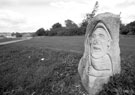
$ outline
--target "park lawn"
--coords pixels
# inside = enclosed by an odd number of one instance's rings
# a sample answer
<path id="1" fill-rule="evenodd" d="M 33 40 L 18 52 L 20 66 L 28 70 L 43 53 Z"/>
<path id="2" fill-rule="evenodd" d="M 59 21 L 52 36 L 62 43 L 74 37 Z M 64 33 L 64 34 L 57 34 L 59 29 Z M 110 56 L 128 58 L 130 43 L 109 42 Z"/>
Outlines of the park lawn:
<path id="1" fill-rule="evenodd" d="M 83 46 L 84 48 L 83 44 L 84 40 L 84 36 L 60 36 L 62 37 L 58 36 L 54 36 L 50 37 L 48 36 L 45 36 L 41 37 L 36 37 L 31 39 L 27 41 L 20 42 L 16 44 L 16 43 L 14 44 L 18 45 L 30 47 L 41 48 L 47 48 L 56 50 L 60 50 L 71 51 L 82 53 L 83 51 Z"/>
<path id="2" fill-rule="evenodd" d="M 87 93 L 81 84 L 81 82 L 77 69 L 79 61 L 82 55 L 83 50 L 83 46 L 84 36 L 77 36 L 73 37 L 43 37 L 33 38 L 33 39 L 21 42 L 13 43 L 14 44 L 4 45 L 0 46 L 0 95 L 87 95 Z M 110 80 L 108 84 L 104 85 L 104 86 L 103 90 L 97 95 L 131 95 L 135 94 L 135 49 L 134 51 L 135 46 L 134 37 L 125 37 L 121 36 L 120 38 L 121 56 L 121 74 L 116 75 L 110 78 Z"/>
<path id="3" fill-rule="evenodd" d="M 30 40 L 17 43 L 16 45 L 26 46 L 30 47 L 41 48 L 48 48 L 56 50 L 61 50 L 70 51 L 74 52 L 83 53 L 84 49 L 84 36 L 53 36 L 51 37 L 45 36 L 41 37 L 36 37 Z M 120 35 L 120 46 L 121 52 L 132 53 L 134 54 L 135 52 L 135 36 L 131 35 L 132 36 L 126 36 Z"/>
<path id="4" fill-rule="evenodd" d="M 0 38 L 0 43 L 3 42 L 12 41 L 16 40 L 20 40 L 22 38 L 2 38 L 1 40 Z"/>
<path id="5" fill-rule="evenodd" d="M 31 94 L 40 95 L 64 95 L 69 94 L 74 95 L 75 92 L 77 95 L 81 95 L 81 93 L 86 93 L 82 87 L 80 83 L 80 79 L 77 72 L 78 63 L 81 56 L 81 54 L 68 52 L 64 51 L 55 51 L 48 49 L 43 49 L 18 46 L 12 45 L 14 44 L 10 44 L 8 45 L 0 46 L 0 91 L 0 95 L 33 95 Z"/>

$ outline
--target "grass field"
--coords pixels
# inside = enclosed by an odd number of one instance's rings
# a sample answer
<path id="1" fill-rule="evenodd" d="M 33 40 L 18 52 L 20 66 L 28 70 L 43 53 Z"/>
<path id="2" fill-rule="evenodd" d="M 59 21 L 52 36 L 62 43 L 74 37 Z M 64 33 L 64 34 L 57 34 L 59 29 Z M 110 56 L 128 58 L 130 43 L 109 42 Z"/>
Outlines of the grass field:
<path id="1" fill-rule="evenodd" d="M 54 37 L 50 37 L 46 36 L 47 37 L 37 37 L 30 40 L 24 42 L 20 42 L 15 45 L 18 45 L 30 47 L 41 48 L 46 48 L 58 50 L 73 51 L 82 53 L 83 51 L 83 46 L 84 36 L 73 36 L 63 37 L 65 36 L 61 37 L 55 36 Z"/>
<path id="2" fill-rule="evenodd" d="M 75 37 L 46 37 L 34 38 L 26 41 L 14 43 L 13 44 L 5 45 L 0 46 L 0 95 L 88 95 L 81 84 L 80 77 L 79 77 L 77 69 L 79 60 L 81 58 L 83 50 L 83 46 L 84 36 L 77 36 Z M 110 78 L 110 80 L 108 84 L 104 85 L 104 89 L 97 95 L 134 95 L 135 93 L 135 41 L 134 43 L 135 38 L 133 37 L 129 37 L 121 36 L 120 38 L 121 56 L 121 65 L 122 69 L 121 74 L 116 75 Z"/>
<path id="3" fill-rule="evenodd" d="M 47 36 L 45 37 L 37 37 L 27 41 L 17 43 L 17 45 L 32 47 L 39 48 L 48 48 L 58 50 L 72 51 L 80 53 L 83 53 L 84 45 L 84 36 L 72 36 L 64 37 L 66 36 L 61 37 L 57 36 L 53 37 L 49 37 Z M 121 52 L 127 52 L 125 53 L 129 52 L 135 54 L 135 37 L 133 36 L 120 36 L 120 44 Z"/>
<path id="4" fill-rule="evenodd" d="M 16 40 L 20 40 L 22 38 L 2 38 L 4 39 L 0 39 L 0 43 L 3 42 L 11 41 Z"/>

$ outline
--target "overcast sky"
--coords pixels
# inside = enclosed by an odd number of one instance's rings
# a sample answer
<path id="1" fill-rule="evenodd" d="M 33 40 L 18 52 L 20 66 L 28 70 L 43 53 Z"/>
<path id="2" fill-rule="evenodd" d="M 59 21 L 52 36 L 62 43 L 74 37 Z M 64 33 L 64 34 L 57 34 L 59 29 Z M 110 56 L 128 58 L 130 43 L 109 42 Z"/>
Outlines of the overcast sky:
<path id="1" fill-rule="evenodd" d="M 119 14 L 121 11 L 121 18 L 123 23 L 128 23 L 135 20 L 135 10 L 134 12 L 135 6 L 135 0 L 0 0 L 0 32 L 34 32 L 38 29 L 42 27 L 46 29 L 50 29 L 53 24 L 58 22 L 64 25 L 64 22 L 66 19 L 70 19 L 79 25 L 85 17 L 86 12 L 87 13 L 90 13 L 92 10 L 96 1 L 100 2 L 99 3 L 99 8 L 98 13 L 107 12 L 111 12 L 115 14 Z"/>

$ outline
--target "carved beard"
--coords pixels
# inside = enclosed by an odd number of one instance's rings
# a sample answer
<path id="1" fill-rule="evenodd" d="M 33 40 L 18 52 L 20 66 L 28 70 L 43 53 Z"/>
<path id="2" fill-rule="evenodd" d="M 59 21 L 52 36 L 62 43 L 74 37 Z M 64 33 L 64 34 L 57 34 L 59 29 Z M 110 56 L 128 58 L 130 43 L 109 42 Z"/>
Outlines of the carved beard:
<path id="1" fill-rule="evenodd" d="M 96 58 L 96 59 L 92 57 L 91 58 L 91 65 L 89 65 L 88 69 L 89 83 L 89 87 L 91 88 L 95 86 L 96 79 L 99 78 L 97 79 L 101 78 L 102 81 L 102 78 L 107 79 L 108 79 L 108 77 L 112 75 L 112 66 L 111 61 L 109 55 L 104 55 L 104 56 L 100 58 Z M 98 75 L 97 75 L 97 72 L 102 74 Z M 108 72 L 110 73 L 106 73 L 106 71 Z"/>
<path id="2" fill-rule="evenodd" d="M 109 69 L 111 68 L 107 68 L 111 66 L 111 61 L 109 55 L 105 54 L 107 55 L 104 55 L 103 57 L 96 59 L 92 57 L 91 58 L 91 64 L 94 69 L 98 71 L 110 70 Z"/>

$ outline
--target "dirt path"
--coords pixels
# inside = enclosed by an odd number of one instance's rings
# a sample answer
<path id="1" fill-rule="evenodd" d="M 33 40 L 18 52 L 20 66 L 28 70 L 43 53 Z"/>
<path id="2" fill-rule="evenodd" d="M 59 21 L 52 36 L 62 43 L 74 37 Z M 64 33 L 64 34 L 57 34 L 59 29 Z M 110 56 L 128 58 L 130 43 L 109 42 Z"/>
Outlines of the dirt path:
<path id="1" fill-rule="evenodd" d="M 30 38 L 26 38 L 24 39 L 16 40 L 4 42 L 1 42 L 0 45 L 4 45 L 13 43 L 22 41 L 32 39 Z"/>

